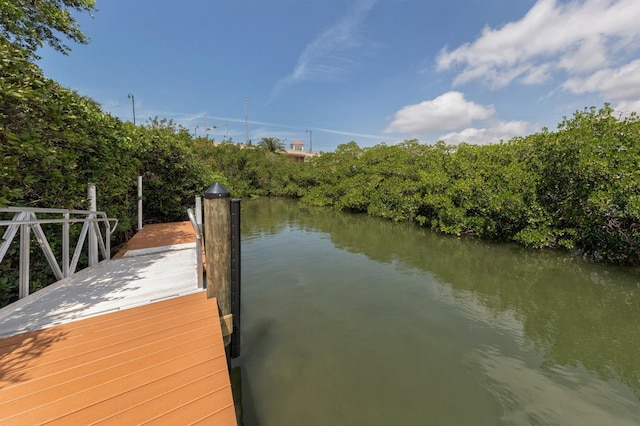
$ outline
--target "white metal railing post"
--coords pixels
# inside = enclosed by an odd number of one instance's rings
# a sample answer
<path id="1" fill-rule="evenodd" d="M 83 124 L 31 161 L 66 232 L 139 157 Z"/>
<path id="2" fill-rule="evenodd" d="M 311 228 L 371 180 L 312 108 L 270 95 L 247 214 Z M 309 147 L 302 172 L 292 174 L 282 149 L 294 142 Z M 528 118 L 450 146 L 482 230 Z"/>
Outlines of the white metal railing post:
<path id="1" fill-rule="evenodd" d="M 200 231 L 202 234 L 202 198 L 198 196 L 195 199 L 195 207 L 196 211 L 195 212 L 196 224 L 197 224 Z"/>
<path id="2" fill-rule="evenodd" d="M 92 222 L 90 220 L 89 225 L 88 243 L 89 257 L 89 266 L 92 266 L 98 263 L 98 249 L 97 236 Z M 96 217 L 94 212 L 97 210 L 96 192 L 96 188 L 94 184 L 90 183 L 88 185 L 88 193 L 89 209 L 91 213 L 89 214 L 88 219 L 93 219 Z"/>
<path id="3" fill-rule="evenodd" d="M 138 230 L 139 230 L 143 229 L 142 202 L 142 187 L 143 183 L 142 180 L 142 176 L 138 176 Z"/>
<path id="4" fill-rule="evenodd" d="M 193 211 L 189 208 L 187 211 L 190 220 L 196 237 L 196 254 L 197 288 L 204 288 L 204 272 L 202 242 L 202 235 L 197 223 L 197 218 Z"/>
<path id="5" fill-rule="evenodd" d="M 70 266 L 70 273 L 73 274 L 77 267 L 81 254 L 85 239 L 87 238 L 87 234 L 89 226 L 88 227 L 89 222 L 84 222 L 76 246 L 72 259 Z"/>
<path id="6" fill-rule="evenodd" d="M 31 225 L 27 224 L 20 225 L 20 249 L 19 272 L 19 298 L 23 298 L 29 295 L 29 274 L 30 252 L 30 233 Z"/>
<path id="7" fill-rule="evenodd" d="M 109 221 L 107 220 L 105 222 L 105 233 L 106 255 L 105 259 L 111 259 L 111 242 L 110 244 L 111 236 L 111 229 Z M 107 216 L 108 215 L 104 214 L 103 219 L 107 219 Z"/>
<path id="8" fill-rule="evenodd" d="M 70 224 L 68 221 L 70 218 L 70 213 L 67 212 L 63 214 L 65 221 L 62 225 L 62 267 L 63 275 L 66 279 L 70 274 L 69 269 L 70 238 Z"/>

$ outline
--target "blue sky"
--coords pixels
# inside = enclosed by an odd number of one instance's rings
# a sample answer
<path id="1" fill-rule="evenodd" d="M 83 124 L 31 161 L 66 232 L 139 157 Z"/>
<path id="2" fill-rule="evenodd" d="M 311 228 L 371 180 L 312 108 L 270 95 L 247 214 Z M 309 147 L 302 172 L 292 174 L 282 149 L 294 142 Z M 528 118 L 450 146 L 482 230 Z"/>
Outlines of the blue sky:
<path id="1" fill-rule="evenodd" d="M 93 41 L 88 45 L 73 45 L 69 57 L 43 48 L 39 63 L 47 76 L 99 102 L 106 111 L 125 120 L 132 120 L 132 104 L 127 94 L 135 95 L 136 122 L 143 123 L 150 117 L 169 118 L 202 136 L 206 127 L 219 126 L 206 133 L 218 141 L 226 136 L 237 142 L 245 142 L 245 98 L 247 106 L 248 136 L 255 143 L 263 137 L 277 137 L 289 143 L 301 139 L 308 149 L 311 136 L 314 151 L 332 151 L 339 144 L 354 140 L 362 147 L 383 143 L 391 144 L 414 137 L 423 143 L 464 141 L 483 144 L 537 132 L 544 126 L 554 130 L 563 117 L 587 106 L 601 107 L 607 101 L 621 114 L 640 110 L 640 0 L 431 0 L 114 0 L 97 2 L 98 10 L 93 17 L 79 16 L 82 29 Z"/>

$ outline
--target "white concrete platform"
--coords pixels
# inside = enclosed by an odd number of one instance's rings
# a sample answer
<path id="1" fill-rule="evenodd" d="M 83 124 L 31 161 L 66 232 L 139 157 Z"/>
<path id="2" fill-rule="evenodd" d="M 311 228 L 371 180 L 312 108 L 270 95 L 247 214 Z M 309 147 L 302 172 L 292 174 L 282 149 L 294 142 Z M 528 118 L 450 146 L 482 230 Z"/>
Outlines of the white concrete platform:
<path id="1" fill-rule="evenodd" d="M 127 253 L 126 257 L 102 262 L 55 283 L 0 310 L 0 338 L 28 331 L 40 329 L 105 313 L 138 306 L 155 301 L 202 291 L 197 286 L 195 244 L 182 244 L 178 246 L 168 246 L 150 249 L 133 250 Z"/>

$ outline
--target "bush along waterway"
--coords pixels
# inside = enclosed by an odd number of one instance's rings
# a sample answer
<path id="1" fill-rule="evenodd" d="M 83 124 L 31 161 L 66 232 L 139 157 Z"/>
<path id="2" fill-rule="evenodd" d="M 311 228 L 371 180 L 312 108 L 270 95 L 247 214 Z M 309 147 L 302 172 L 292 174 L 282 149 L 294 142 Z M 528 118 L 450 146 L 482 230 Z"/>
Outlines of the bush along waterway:
<path id="1" fill-rule="evenodd" d="M 640 270 L 588 262 L 571 255 L 473 239 L 447 237 L 414 225 L 309 206 L 292 200 L 262 199 L 243 201 L 243 303 L 242 356 L 236 361 L 242 371 L 244 425 L 513 425 L 527 424 L 640 425 L 640 298 Z"/>

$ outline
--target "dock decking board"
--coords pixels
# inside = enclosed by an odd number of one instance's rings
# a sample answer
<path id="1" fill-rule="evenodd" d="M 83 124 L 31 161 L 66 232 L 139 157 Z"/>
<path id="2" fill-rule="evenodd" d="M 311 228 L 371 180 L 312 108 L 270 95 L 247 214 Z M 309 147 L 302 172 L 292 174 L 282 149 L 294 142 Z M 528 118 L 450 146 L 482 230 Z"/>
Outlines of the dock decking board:
<path id="1" fill-rule="evenodd" d="M 215 299 L 208 299 L 203 292 L 141 307 L 96 317 L 42 330 L 50 337 L 46 347 L 32 353 L 25 351 L 21 341 L 37 341 L 41 332 L 37 331 L 0 340 L 0 424 L 42 424 L 48 422 L 64 424 L 91 424 L 95 422 L 134 424 L 151 421 L 167 424 L 186 424 L 209 418 L 213 424 L 235 424 L 235 416 Z M 145 322 L 143 313 L 161 312 L 164 317 Z M 99 331 L 104 326 L 105 334 Z"/>
<path id="2" fill-rule="evenodd" d="M 73 321 L 11 336 L 0 339 L 0 424 L 142 424 L 197 424 L 236 425 L 236 419 L 216 299 L 207 299 L 204 291 L 194 293 Z M 191 243 L 196 239 L 190 221 L 174 224 L 147 225 L 115 257 L 122 257 L 128 251 Z"/>
<path id="3" fill-rule="evenodd" d="M 118 258 L 123 256 L 127 251 L 190 243 L 195 242 L 195 233 L 190 220 L 184 222 L 180 222 L 145 225 L 142 230 L 139 230 L 113 258 Z"/>

